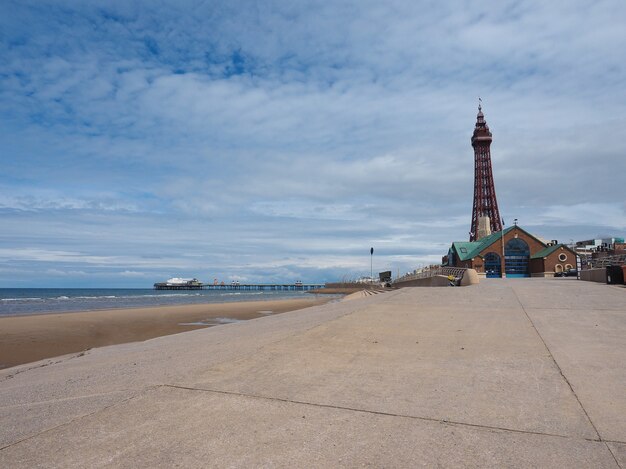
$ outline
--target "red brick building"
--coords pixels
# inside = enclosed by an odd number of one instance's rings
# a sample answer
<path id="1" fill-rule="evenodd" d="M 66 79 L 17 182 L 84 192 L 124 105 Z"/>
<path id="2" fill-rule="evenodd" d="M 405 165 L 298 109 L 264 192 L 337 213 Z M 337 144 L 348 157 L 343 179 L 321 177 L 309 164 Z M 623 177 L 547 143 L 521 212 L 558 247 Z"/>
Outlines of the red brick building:
<path id="1" fill-rule="evenodd" d="M 512 226 L 501 231 L 495 232 L 476 241 L 468 242 L 454 242 L 450 248 L 447 256 L 443 258 L 444 265 L 476 269 L 479 275 L 489 277 L 536 277 L 552 276 L 557 272 L 561 272 L 576 267 L 576 253 L 563 244 L 547 244 L 518 226 Z"/>

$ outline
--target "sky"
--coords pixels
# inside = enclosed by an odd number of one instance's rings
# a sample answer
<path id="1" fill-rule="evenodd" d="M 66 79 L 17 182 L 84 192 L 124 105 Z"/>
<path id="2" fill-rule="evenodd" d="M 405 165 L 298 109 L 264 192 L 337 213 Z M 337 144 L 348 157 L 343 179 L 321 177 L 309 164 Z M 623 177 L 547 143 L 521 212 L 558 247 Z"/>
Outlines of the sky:
<path id="1" fill-rule="evenodd" d="M 540 237 L 565 242 L 626 234 L 626 27 L 626 2 L 619 0 L 577 1 L 426 1 L 422 0 L 350 1 L 160 1 L 0 0 L 0 287 L 146 287 L 173 276 L 247 282 L 334 281 L 386 270 L 403 273 L 441 260 L 451 242 L 467 240 L 471 221 L 474 155 L 470 143 L 480 95 L 493 138 L 491 152 L 498 204 L 507 226 L 517 218 L 521 227 Z"/>

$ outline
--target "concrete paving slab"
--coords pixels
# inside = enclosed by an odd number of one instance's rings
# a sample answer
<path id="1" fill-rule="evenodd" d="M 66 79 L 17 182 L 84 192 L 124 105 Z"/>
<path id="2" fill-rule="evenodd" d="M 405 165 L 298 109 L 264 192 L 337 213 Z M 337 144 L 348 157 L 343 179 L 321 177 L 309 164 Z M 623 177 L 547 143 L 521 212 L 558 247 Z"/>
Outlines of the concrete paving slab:
<path id="1" fill-rule="evenodd" d="M 142 342 L 105 347 L 78 354 L 69 355 L 0 371 L 0 415 L 11 421 L 10 425 L 0 425 L 0 447 L 32 434 L 42 432 L 109 406 L 116 395 L 119 401 L 152 385 L 175 382 L 217 364 L 253 354 L 265 344 L 277 341 L 352 311 L 354 307 L 348 304 L 332 303 L 320 308 L 311 308 L 245 322 L 192 331 Z"/>
<path id="2" fill-rule="evenodd" d="M 603 439 L 621 441 L 626 441 L 626 374 L 624 370 L 624 361 L 626 357 L 626 312 L 609 310 L 595 311 L 586 311 L 582 314 L 572 314 L 571 310 L 556 309 L 548 310 L 528 309 L 528 313 L 544 339 L 550 350 Z"/>
<path id="3" fill-rule="evenodd" d="M 407 289 L 403 293 L 378 304 L 365 306 L 354 313 L 323 324 L 307 332 L 268 346 L 255 355 L 199 373 L 188 386 L 360 409 L 503 428 L 594 439 L 597 435 L 580 405 L 519 305 L 512 302 L 508 309 L 491 308 L 487 310 L 471 301 L 477 292 L 465 292 L 465 307 L 456 309 L 428 302 L 418 289 Z"/>
<path id="4" fill-rule="evenodd" d="M 572 311 L 603 310 L 611 310 L 624 311 L 626 307 L 626 288 L 619 286 L 612 286 L 600 283 L 579 281 L 573 278 L 527 278 L 506 280 L 502 283 L 503 287 L 507 288 L 513 287 L 523 301 L 525 307 L 535 309 L 566 309 Z M 500 279 L 487 279 L 490 288 L 494 283 Z"/>
<path id="5" fill-rule="evenodd" d="M 67 424 L 75 420 L 106 408 L 133 396 L 134 392 L 113 392 L 104 394 L 69 398 L 0 407 L 0 421 L 4 430 L 0 433 L 0 449 L 19 441 L 23 440 L 41 433 L 43 424 L 48 429 Z"/>
<path id="6" fill-rule="evenodd" d="M 82 419 L 80 426 L 66 425 L 48 432 L 48 437 L 28 440 L 0 451 L 0 465 L 7 467 L 47 467 L 51 468 L 104 467 L 328 467 L 572 467 L 617 468 L 616 463 L 604 443 L 575 438 L 566 438 L 484 429 L 389 415 L 383 415 L 244 396 L 160 387 L 146 392 L 137 398 Z"/>
<path id="7" fill-rule="evenodd" d="M 622 349 L 626 316 L 622 314 L 626 290 L 578 281 L 505 280 L 484 281 L 476 287 L 410 289 L 131 344 L 96 349 L 82 355 L 0 371 L 0 467 L 201 466 L 351 467 L 362 465 L 405 467 L 619 467 L 624 465 L 623 419 L 613 414 L 623 403 L 613 392 L 623 386 L 626 366 Z"/>
<path id="8" fill-rule="evenodd" d="M 626 290 L 600 284 L 573 280 L 554 279 L 550 281 L 539 282 L 535 281 L 514 283 L 510 285 L 565 376 L 603 439 L 626 442 L 626 373 L 623 365 L 626 354 Z"/>
<path id="9" fill-rule="evenodd" d="M 607 444 L 616 459 L 617 462 L 621 468 L 626 467 L 626 443 L 616 443 L 612 442 Z"/>

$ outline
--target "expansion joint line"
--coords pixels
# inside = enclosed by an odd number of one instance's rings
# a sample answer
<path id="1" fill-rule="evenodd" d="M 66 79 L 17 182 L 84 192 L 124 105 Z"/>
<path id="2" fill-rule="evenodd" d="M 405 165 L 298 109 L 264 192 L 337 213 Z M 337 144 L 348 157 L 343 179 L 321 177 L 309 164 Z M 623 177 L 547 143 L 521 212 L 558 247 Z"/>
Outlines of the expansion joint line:
<path id="1" fill-rule="evenodd" d="M 220 394 L 224 395 L 292 404 L 302 405 L 319 408 L 340 410 L 381 416 L 396 417 L 462 427 L 474 428 L 492 431 L 498 431 L 530 435 L 546 436 L 567 439 L 572 439 L 573 437 L 565 435 L 518 429 L 469 423 L 429 417 L 410 415 L 342 406 L 318 403 L 275 397 L 221 390 L 185 386 L 169 384 L 162 384 L 154 387 L 160 387 L 207 393 Z M 599 442 L 599 439 L 580 438 L 589 441 Z"/>
<path id="2" fill-rule="evenodd" d="M 543 337 L 530 317 L 519 297 L 514 287 L 511 288 L 524 314 L 542 343 L 561 376 L 568 386 L 587 419 L 597 436 L 597 441 L 604 443 L 607 449 L 612 456 L 617 466 L 622 469 L 622 467 L 610 447 L 607 441 L 603 439 L 577 394 L 571 383 L 565 375 Z"/>
<path id="3" fill-rule="evenodd" d="M 68 426 L 82 419 L 107 411 L 107 410 L 124 404 L 139 397 L 140 393 L 137 393 L 127 397 L 119 401 L 117 401 L 88 413 L 74 417 L 68 421 L 54 426 L 34 434 L 28 436 L 0 447 L 0 451 L 2 451 L 19 444 L 53 431 L 60 428 Z"/>
<path id="4" fill-rule="evenodd" d="M 72 353 L 57 359 L 53 358 L 45 359 L 44 358 L 45 362 L 34 365 L 25 364 L 21 365 L 17 365 L 17 370 L 10 372 L 5 375 L 0 377 L 0 382 L 3 382 L 13 378 L 18 375 L 35 369 L 51 366 L 79 357 L 83 356 L 91 349 L 87 349 L 80 352 Z"/>

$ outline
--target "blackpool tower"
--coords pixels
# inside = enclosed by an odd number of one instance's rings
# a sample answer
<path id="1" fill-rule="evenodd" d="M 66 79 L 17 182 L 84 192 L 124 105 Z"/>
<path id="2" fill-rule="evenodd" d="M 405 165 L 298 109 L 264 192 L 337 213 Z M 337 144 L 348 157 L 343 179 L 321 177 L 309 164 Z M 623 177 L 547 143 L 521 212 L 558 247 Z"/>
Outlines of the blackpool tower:
<path id="1" fill-rule="evenodd" d="M 492 135 L 485 120 L 480 101 L 479 102 L 477 119 L 471 142 L 474 152 L 475 159 L 474 190 L 472 221 L 470 232 L 470 241 L 475 241 L 494 232 L 503 230 L 497 202 L 491 164 L 490 147 L 492 140 Z"/>

